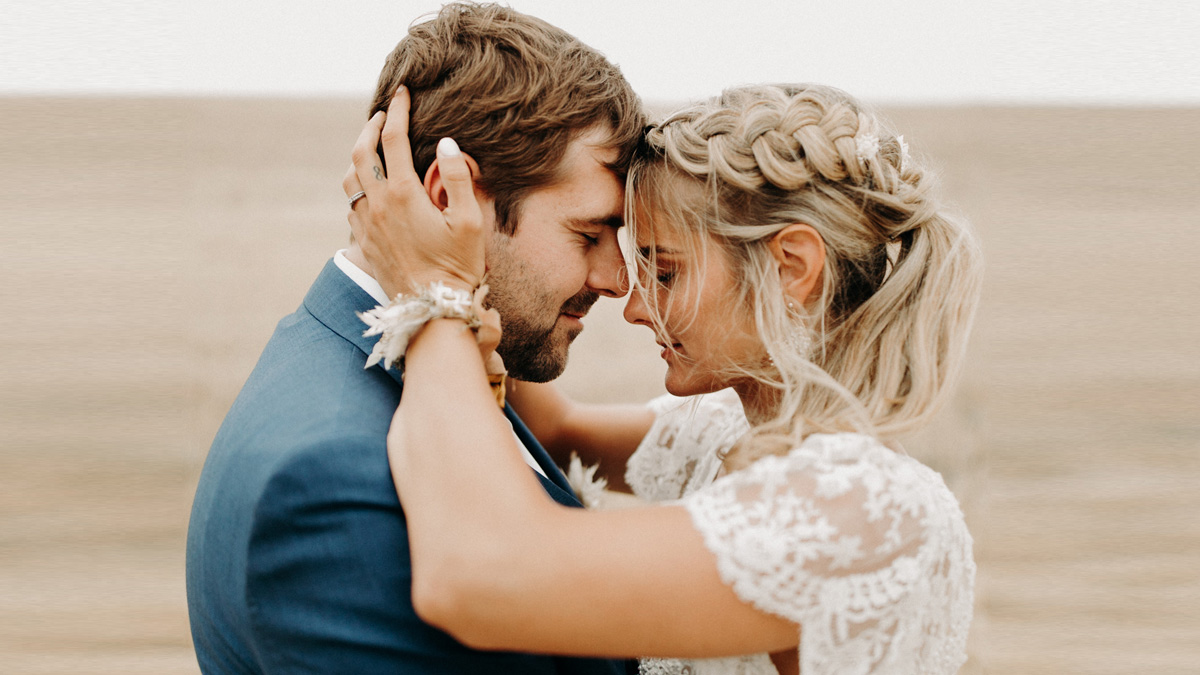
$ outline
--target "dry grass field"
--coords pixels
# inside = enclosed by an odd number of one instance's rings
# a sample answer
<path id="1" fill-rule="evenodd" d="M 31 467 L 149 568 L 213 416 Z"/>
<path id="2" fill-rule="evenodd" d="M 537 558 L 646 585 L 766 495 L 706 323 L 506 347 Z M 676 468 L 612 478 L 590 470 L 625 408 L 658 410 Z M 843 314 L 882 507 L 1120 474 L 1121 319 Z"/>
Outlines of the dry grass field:
<path id="1" fill-rule="evenodd" d="M 0 671 L 16 675 L 197 673 L 188 631 L 183 581 L 184 539 L 192 491 L 212 436 L 278 319 L 293 309 L 326 259 L 346 241 L 341 177 L 363 117 L 363 101 L 155 99 L 0 99 L 0 175 L 5 205 L 0 275 Z M 926 108 L 889 111 L 916 151 L 933 157 L 943 172 L 945 194 L 978 225 L 988 256 L 987 284 L 968 371 L 955 403 L 908 448 L 944 473 L 963 503 L 977 543 L 979 582 L 968 673 L 1041 674 L 1195 673 L 1200 662 L 1200 428 L 1200 277 L 1194 270 L 1200 246 L 1196 172 L 1200 165 L 1200 110 Z M 593 401 L 644 400 L 660 392 L 662 367 L 648 332 L 620 321 L 621 302 L 605 300 L 590 315 L 562 384 L 573 396 Z"/>

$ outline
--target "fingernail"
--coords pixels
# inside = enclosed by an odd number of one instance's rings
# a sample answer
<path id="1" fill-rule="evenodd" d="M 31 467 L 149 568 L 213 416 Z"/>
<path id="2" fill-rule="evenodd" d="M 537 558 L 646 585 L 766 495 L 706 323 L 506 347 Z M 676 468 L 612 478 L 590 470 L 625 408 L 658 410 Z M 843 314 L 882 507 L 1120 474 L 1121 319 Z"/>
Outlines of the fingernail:
<path id="1" fill-rule="evenodd" d="M 402 84 L 400 84 L 397 88 L 395 92 L 395 96 L 405 91 L 406 87 Z"/>
<path id="2" fill-rule="evenodd" d="M 456 142 L 451 137 L 445 137 L 440 140 L 437 147 L 437 155 L 440 157 L 451 158 L 459 156 L 460 150 Z"/>

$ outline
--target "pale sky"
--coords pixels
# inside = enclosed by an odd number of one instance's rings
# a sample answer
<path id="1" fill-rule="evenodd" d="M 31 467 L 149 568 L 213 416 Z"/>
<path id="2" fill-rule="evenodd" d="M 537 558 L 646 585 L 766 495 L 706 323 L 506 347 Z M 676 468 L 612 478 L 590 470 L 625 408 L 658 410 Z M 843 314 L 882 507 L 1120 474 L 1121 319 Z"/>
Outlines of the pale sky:
<path id="1" fill-rule="evenodd" d="M 748 82 L 818 82 L 835 85 L 870 101 L 890 103 L 1001 103 L 1131 105 L 1200 104 L 1200 2 L 1190 0 L 1138 3 L 1128 0 L 1012 0 L 1007 2 L 956 0 L 715 1 L 711 0 L 510 0 L 509 5 L 569 30 L 619 64 L 637 91 L 650 101 L 704 98 L 729 85 Z M 150 2 L 123 0 L 52 0 L 44 3 L 0 0 L 0 94 L 273 95 L 300 96 L 369 96 L 385 58 L 413 20 L 441 6 L 438 0 L 193 0 Z"/>

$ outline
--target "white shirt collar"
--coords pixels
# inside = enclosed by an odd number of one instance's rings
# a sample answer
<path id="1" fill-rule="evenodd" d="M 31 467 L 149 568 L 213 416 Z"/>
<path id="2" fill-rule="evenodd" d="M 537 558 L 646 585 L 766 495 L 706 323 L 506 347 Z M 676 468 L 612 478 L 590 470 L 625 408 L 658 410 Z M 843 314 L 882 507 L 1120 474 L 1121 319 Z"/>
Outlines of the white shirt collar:
<path id="1" fill-rule="evenodd" d="M 389 300 L 381 285 L 372 277 L 348 259 L 345 254 L 347 249 L 341 249 L 334 254 L 334 262 L 337 267 L 381 305 L 389 305 Z"/>

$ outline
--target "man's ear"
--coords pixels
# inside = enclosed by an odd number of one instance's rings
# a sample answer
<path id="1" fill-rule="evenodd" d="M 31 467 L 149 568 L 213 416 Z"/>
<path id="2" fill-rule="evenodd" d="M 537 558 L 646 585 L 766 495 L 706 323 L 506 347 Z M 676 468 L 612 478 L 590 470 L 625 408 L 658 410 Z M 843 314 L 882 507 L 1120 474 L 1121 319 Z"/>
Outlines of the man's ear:
<path id="1" fill-rule="evenodd" d="M 809 298 L 820 283 L 826 257 L 825 244 L 818 232 L 811 226 L 803 223 L 795 223 L 786 227 L 775 235 L 768 244 L 775 261 L 780 277 L 780 283 L 785 294 L 802 306 L 807 305 Z"/>
<path id="2" fill-rule="evenodd" d="M 441 211 L 448 207 L 448 198 L 440 172 L 439 161 L 436 156 L 424 176 L 423 185 L 430 199 Z M 472 179 L 477 183 L 481 175 L 478 163 L 468 153 L 463 153 L 471 173 Z M 490 200 L 485 198 L 482 192 L 476 187 L 476 197 L 480 200 L 481 206 Z"/>

